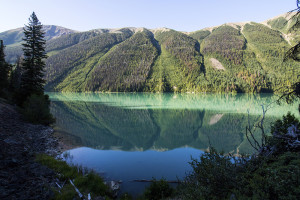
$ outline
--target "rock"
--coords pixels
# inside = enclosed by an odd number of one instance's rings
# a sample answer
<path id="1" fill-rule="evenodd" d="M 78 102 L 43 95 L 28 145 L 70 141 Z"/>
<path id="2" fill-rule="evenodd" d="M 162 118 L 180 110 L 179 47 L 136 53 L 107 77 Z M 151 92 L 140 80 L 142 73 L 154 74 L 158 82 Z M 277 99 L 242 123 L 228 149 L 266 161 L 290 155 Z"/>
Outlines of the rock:
<path id="1" fill-rule="evenodd" d="M 52 135 L 53 131 L 52 128 L 40 125 L 35 125 L 27 123 L 23 120 L 14 107 L 8 104 L 0 103 L 0 173 L 0 199 L 48 199 L 53 196 L 50 185 L 54 185 L 54 181 L 55 175 L 52 170 L 35 162 L 35 155 L 38 153 L 48 153 L 52 155 L 56 155 L 58 151 L 57 148 L 58 142 Z"/>

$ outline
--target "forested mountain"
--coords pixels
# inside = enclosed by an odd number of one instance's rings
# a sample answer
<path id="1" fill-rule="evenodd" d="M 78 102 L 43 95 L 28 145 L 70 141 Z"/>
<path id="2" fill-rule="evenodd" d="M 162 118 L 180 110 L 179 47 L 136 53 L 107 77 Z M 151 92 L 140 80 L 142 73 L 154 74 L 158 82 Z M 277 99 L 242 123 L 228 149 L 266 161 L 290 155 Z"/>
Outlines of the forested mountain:
<path id="1" fill-rule="evenodd" d="M 150 30 L 144 28 L 98 29 L 85 32 L 67 32 L 56 37 L 48 38 L 47 47 L 49 58 L 47 59 L 46 76 L 47 81 L 46 90 L 51 91 L 74 91 L 81 92 L 88 91 L 169 92 L 281 92 L 283 85 L 290 85 L 297 81 L 297 77 L 300 73 L 299 63 L 290 60 L 283 62 L 284 55 L 287 50 L 300 41 L 300 34 L 298 30 L 289 31 L 294 22 L 285 14 L 260 23 L 251 22 L 241 23 L 230 23 L 189 33 L 185 33 L 165 28 Z M 18 34 L 6 38 L 2 35 L 9 35 L 9 31 L 0 34 L 0 38 L 7 44 L 6 53 L 8 61 L 12 61 L 14 57 L 18 52 L 16 48 L 20 42 Z"/>
<path id="2" fill-rule="evenodd" d="M 22 44 L 22 38 L 24 38 L 23 28 L 19 28 L 11 30 L 0 33 L 0 40 L 3 40 L 6 47 L 5 49 L 6 57 L 6 61 L 10 63 L 14 63 L 17 59 L 18 56 L 22 55 L 22 47 L 21 42 Z M 53 39 L 57 38 L 73 33 L 78 32 L 73 30 L 58 26 L 52 25 L 46 25 L 42 27 L 45 33 L 45 40 L 50 41 Z"/>

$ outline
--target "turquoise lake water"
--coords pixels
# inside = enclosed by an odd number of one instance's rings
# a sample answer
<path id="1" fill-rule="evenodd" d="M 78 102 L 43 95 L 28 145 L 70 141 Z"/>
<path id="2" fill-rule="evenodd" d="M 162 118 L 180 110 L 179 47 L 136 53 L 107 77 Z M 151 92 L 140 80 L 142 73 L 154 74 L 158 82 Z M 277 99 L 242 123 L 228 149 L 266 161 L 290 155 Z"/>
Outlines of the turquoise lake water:
<path id="1" fill-rule="evenodd" d="M 190 169 L 188 162 L 193 158 L 197 158 L 211 145 L 220 151 L 229 152 L 236 154 L 253 152 L 253 148 L 249 144 L 245 135 L 245 128 L 249 122 L 255 125 L 262 117 L 262 108 L 267 109 L 265 121 L 265 131 L 269 133 L 270 123 L 290 111 L 299 117 L 298 109 L 298 103 L 291 105 L 284 103 L 279 106 L 275 102 L 279 97 L 268 94 L 252 95 L 244 94 L 240 95 L 202 94 L 161 94 L 137 93 L 48 93 L 52 102 L 51 111 L 56 118 L 56 130 L 62 134 L 72 148 L 66 152 L 69 156 L 68 162 L 93 169 L 109 180 L 122 180 L 121 191 L 125 191 L 135 195 L 139 194 L 148 183 L 132 182 L 136 179 L 150 179 L 155 178 L 159 179 L 163 177 L 168 180 L 175 180 L 183 178 Z M 256 138 L 260 139 L 260 133 L 256 132 Z"/>

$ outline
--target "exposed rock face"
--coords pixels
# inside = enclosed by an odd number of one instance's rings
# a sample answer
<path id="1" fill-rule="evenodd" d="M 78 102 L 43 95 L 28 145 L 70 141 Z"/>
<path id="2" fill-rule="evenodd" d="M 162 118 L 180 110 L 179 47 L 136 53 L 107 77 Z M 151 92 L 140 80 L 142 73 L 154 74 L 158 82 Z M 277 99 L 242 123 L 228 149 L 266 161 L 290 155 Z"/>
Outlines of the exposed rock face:
<path id="1" fill-rule="evenodd" d="M 40 125 L 35 125 L 24 122 L 13 106 L 6 104 L 0 103 L 0 199 L 48 199 L 53 195 L 50 189 L 54 184 L 54 174 L 50 169 L 35 162 L 35 157 L 36 153 L 45 153 L 55 155 L 56 153 L 57 142 L 52 135 L 52 128 Z"/>

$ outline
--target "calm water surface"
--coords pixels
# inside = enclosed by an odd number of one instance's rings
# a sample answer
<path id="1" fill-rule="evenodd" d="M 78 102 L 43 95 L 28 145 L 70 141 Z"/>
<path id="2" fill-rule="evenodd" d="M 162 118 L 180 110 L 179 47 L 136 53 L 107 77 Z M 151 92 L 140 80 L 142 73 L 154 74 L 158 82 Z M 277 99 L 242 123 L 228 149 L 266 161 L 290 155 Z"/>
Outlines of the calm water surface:
<path id="1" fill-rule="evenodd" d="M 169 180 L 175 180 L 183 177 L 191 169 L 188 163 L 192 158 L 197 158 L 210 144 L 220 151 L 239 153 L 251 153 L 252 149 L 248 144 L 245 134 L 245 128 L 249 119 L 252 124 L 260 120 L 263 106 L 268 109 L 265 122 L 265 130 L 270 131 L 270 123 L 290 111 L 299 117 L 297 110 L 298 104 L 290 105 L 285 104 L 278 106 L 275 102 L 278 97 L 269 94 L 251 95 L 181 94 L 147 94 L 119 93 L 106 94 L 98 93 L 48 93 L 51 99 L 51 111 L 56 118 L 56 129 L 63 137 L 65 141 L 72 149 L 67 151 L 69 156 L 68 163 L 78 164 L 95 170 L 100 173 L 108 180 L 122 180 L 121 190 L 135 195 L 141 192 L 147 184 L 132 182 L 136 179 L 152 179 L 152 177 L 159 179 L 163 177 Z M 255 136 L 259 139 L 259 133 Z"/>

